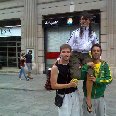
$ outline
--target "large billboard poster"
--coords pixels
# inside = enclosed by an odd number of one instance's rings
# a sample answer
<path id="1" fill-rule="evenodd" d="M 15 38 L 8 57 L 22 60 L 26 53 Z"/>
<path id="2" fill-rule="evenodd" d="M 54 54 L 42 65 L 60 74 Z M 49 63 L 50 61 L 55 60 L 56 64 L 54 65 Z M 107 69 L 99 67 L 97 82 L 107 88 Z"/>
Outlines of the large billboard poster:
<path id="1" fill-rule="evenodd" d="M 67 42 L 70 37 L 71 33 L 78 28 L 79 28 L 79 24 L 80 14 L 76 13 L 76 15 L 75 13 L 73 17 L 73 14 L 64 15 L 64 17 L 61 15 L 57 16 L 57 19 L 55 15 L 55 18 L 51 17 L 53 18 L 47 18 L 43 21 L 43 25 L 45 32 L 44 30 L 45 34 L 45 58 L 46 68 L 48 68 L 52 66 L 52 65 L 58 57 L 59 55 L 59 51 L 60 45 Z M 100 36 L 100 12 L 95 12 L 95 13 L 93 12 L 92 28 L 92 30 L 93 28 L 97 35 L 97 37 L 99 40 L 100 42 L 99 34 Z"/>

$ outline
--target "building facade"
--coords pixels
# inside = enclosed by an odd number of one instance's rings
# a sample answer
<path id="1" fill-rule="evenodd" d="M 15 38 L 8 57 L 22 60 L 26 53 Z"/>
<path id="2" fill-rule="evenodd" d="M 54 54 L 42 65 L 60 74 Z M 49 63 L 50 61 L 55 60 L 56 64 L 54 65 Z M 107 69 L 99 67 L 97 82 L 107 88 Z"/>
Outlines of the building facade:
<path id="1" fill-rule="evenodd" d="M 4 26 L 8 26 L 8 23 L 4 23 L 4 21 L 11 21 L 18 20 L 16 24 L 15 22 L 15 27 L 19 26 L 20 28 L 21 33 L 20 37 L 18 34 L 19 39 L 15 46 L 17 45 L 18 46 L 19 44 L 19 48 L 17 47 L 15 48 L 20 50 L 15 52 L 27 52 L 30 48 L 33 52 L 33 61 L 36 65 L 36 68 L 34 68 L 36 74 L 40 73 L 44 73 L 46 69 L 46 50 L 50 48 L 46 48 L 46 43 L 48 43 L 48 39 L 44 39 L 49 37 L 50 36 L 48 33 L 48 37 L 45 37 L 45 28 L 44 28 L 42 23 L 45 17 L 46 18 L 52 16 L 56 17 L 64 15 L 65 16 L 77 13 L 77 14 L 85 10 L 90 12 L 93 11 L 97 11 L 100 17 L 99 24 L 99 33 L 100 43 L 102 47 L 103 50 L 102 57 L 104 59 L 110 64 L 113 75 L 116 75 L 116 45 L 116 41 L 115 37 L 116 33 L 116 21 L 115 23 L 116 16 L 116 12 L 115 14 L 116 8 L 116 0 L 1 0 L 0 3 L 0 22 L 3 22 L 4 25 L 1 25 L 1 29 L 2 31 Z M 18 59 L 19 54 L 16 54 L 16 61 L 18 62 L 17 57 Z M 7 58 L 9 54 L 9 53 L 8 49 L 7 52 Z M 74 25 L 70 30 L 67 30 L 67 32 L 73 29 Z M 1 37 L 0 36 L 1 40 L 3 40 L 3 37 Z M 64 30 L 68 28 L 64 28 L 63 31 L 65 32 Z M 51 30 L 49 28 L 47 32 Z M 54 22 L 52 23 L 56 23 L 58 22 Z M 52 28 L 51 31 L 53 31 Z M 63 42 L 62 40 L 61 43 Z M 3 52 L 2 50 L 1 53 Z"/>

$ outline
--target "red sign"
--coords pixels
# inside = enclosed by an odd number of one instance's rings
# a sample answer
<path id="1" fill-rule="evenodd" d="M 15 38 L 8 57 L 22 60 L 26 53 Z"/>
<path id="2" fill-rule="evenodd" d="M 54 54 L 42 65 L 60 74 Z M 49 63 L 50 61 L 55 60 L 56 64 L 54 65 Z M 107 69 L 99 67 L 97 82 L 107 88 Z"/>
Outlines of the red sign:
<path id="1" fill-rule="evenodd" d="M 61 52 L 47 52 L 46 55 L 46 59 L 57 59 L 59 57 L 60 53 Z"/>

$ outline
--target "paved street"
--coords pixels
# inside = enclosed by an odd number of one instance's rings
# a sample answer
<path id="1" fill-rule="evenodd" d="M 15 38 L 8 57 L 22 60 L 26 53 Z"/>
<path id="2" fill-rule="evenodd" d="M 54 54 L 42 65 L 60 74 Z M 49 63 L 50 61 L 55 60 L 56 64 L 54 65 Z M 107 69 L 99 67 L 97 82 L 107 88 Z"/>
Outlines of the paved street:
<path id="1" fill-rule="evenodd" d="M 26 79 L 20 80 L 19 80 L 16 74 L 0 74 L 0 116 L 58 116 L 57 113 L 57 107 L 55 107 L 54 102 L 55 91 L 47 91 L 44 89 L 44 85 L 46 80 L 46 76 L 44 75 L 33 75 L 34 79 L 29 81 L 24 80 Z M 110 116 L 116 116 L 116 110 L 115 112 L 116 106 L 116 89 L 115 91 L 116 85 L 116 80 L 113 80 L 112 84 L 107 88 L 106 95 L 105 97 L 108 105 L 107 108 L 107 115 Z M 81 102 L 82 103 L 83 94 L 82 93 L 82 83 L 81 81 L 79 85 Z"/>

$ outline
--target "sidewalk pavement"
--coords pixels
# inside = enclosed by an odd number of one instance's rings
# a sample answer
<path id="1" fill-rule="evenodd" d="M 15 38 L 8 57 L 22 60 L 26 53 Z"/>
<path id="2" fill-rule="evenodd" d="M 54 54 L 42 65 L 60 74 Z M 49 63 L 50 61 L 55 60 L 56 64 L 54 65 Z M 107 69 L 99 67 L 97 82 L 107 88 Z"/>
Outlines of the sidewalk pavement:
<path id="1" fill-rule="evenodd" d="M 34 80 L 26 81 L 24 77 L 23 80 L 19 80 L 18 76 L 15 74 L 11 74 L 7 75 L 7 74 L 2 75 L 4 74 L 0 75 L 0 116 L 47 116 L 57 116 L 56 108 L 55 107 L 53 103 L 54 97 L 54 91 L 52 92 L 47 91 L 44 89 L 44 85 L 46 78 L 46 76 L 44 75 L 33 75 Z"/>
<path id="2" fill-rule="evenodd" d="M 24 77 L 23 80 L 19 80 L 17 74 L 0 74 L 0 116 L 58 116 L 57 109 L 57 108 L 54 104 L 55 91 L 49 91 L 45 90 L 44 85 L 46 81 L 46 75 L 43 74 L 39 75 L 31 75 L 35 78 L 29 81 L 26 81 Z M 113 80 L 112 84 L 108 86 L 106 91 L 105 93 L 105 97 L 107 104 L 107 115 L 110 116 L 116 116 L 116 110 L 115 112 L 116 106 L 116 98 L 115 100 L 116 92 L 115 90 L 116 86 L 116 80 Z M 82 103 L 83 96 L 82 87 L 82 81 L 79 82 L 80 97 L 81 105 Z"/>

